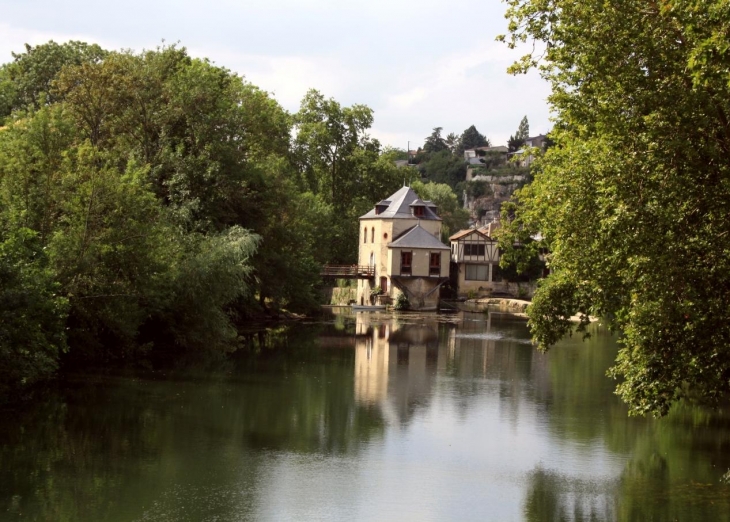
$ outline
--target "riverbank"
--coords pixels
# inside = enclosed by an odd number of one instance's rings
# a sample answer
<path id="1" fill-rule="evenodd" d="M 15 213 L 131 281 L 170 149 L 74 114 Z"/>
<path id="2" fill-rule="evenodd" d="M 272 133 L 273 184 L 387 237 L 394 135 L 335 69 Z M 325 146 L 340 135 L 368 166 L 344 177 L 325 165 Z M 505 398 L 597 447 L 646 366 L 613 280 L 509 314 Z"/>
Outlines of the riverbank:
<path id="1" fill-rule="evenodd" d="M 501 312 L 528 319 L 526 311 L 531 302 L 524 300 L 508 298 L 482 298 L 467 300 L 465 303 L 473 307 L 478 311 L 485 312 L 496 307 Z M 581 322 L 581 315 L 570 316 L 570 320 L 574 322 Z M 588 322 L 597 322 L 599 318 L 590 316 Z"/>

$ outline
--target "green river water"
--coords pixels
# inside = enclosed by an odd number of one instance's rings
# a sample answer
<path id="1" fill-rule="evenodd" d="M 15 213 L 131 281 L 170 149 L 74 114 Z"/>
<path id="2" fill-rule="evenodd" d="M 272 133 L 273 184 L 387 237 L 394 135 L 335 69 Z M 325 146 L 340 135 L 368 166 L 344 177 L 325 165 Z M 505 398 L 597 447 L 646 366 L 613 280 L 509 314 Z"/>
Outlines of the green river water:
<path id="1" fill-rule="evenodd" d="M 595 326 L 589 341 L 567 338 L 547 354 L 538 353 L 530 343 L 525 321 L 504 315 L 463 312 L 455 315 L 360 313 L 340 312 L 313 322 L 276 327 L 251 338 L 250 349 L 229 356 L 180 361 L 173 369 L 63 376 L 59 383 L 20 409 L 0 411 L 0 521 L 350 521 L 527 520 L 730 521 L 730 489 L 721 480 L 730 467 L 730 413 L 680 405 L 662 420 L 629 418 L 605 373 L 617 354 L 616 337 Z"/>

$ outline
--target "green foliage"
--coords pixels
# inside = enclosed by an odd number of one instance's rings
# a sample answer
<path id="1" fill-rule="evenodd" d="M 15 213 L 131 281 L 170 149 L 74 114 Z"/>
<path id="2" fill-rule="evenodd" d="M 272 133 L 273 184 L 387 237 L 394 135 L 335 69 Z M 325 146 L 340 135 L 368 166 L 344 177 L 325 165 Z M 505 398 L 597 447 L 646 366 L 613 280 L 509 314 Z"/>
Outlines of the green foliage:
<path id="1" fill-rule="evenodd" d="M 358 217 L 402 184 L 404 174 L 392 162 L 397 151 L 385 151 L 365 133 L 372 123 L 372 111 L 362 104 L 345 107 L 313 90 L 306 94 L 301 109 L 293 118 L 268 94 L 208 60 L 191 58 L 183 47 L 167 46 L 141 53 L 104 51 L 97 46 L 75 42 L 59 45 L 51 42 L 15 56 L 15 62 L 0 67 L 0 215 L 0 233 L 6 302 L 0 303 L 0 314 L 15 314 L 25 305 L 29 313 L 0 324 L 3 347 L 1 369 L 11 386 L 45 377 L 55 368 L 59 352 L 68 344 L 71 357 L 81 361 L 130 357 L 164 346 L 175 350 L 230 349 L 240 345 L 235 326 L 266 309 L 309 310 L 318 305 L 321 266 L 328 262 L 354 262 L 357 253 Z"/>
<path id="2" fill-rule="evenodd" d="M 496 232 L 499 243 L 500 255 L 500 265 L 503 277 L 510 281 L 534 281 L 541 277 L 546 265 L 540 258 L 541 254 L 546 248 L 546 244 L 541 241 L 536 241 L 532 238 L 535 233 L 525 222 L 517 204 L 513 201 L 504 202 L 501 208 L 501 222 L 505 225 Z"/>
<path id="3" fill-rule="evenodd" d="M 381 155 L 382 157 L 391 162 L 399 160 L 409 160 L 408 153 L 405 149 L 395 147 L 387 146 L 383 148 Z"/>
<path id="4" fill-rule="evenodd" d="M 62 44 L 50 41 L 48 43 L 32 47 L 26 43 L 24 53 L 13 53 L 14 62 L 0 66 L 0 122 L 14 110 L 38 109 L 45 103 L 52 103 L 58 100 L 51 87 L 63 68 L 88 63 L 100 62 L 108 53 L 97 45 L 76 41 L 72 41 Z"/>
<path id="5" fill-rule="evenodd" d="M 520 123 L 515 135 L 511 135 L 508 141 L 508 146 L 509 152 L 515 152 L 521 149 L 529 135 L 529 124 L 526 116 L 524 116 Z"/>
<path id="6" fill-rule="evenodd" d="M 332 98 L 327 99 L 316 90 L 310 90 L 302 100 L 300 110 L 294 117 L 296 136 L 294 147 L 302 176 L 307 186 L 313 193 L 330 194 L 329 203 L 339 207 L 341 203 L 341 198 L 346 198 L 355 180 L 352 174 L 355 161 L 354 155 L 370 144 L 376 152 L 380 145 L 370 140 L 365 132 L 373 122 L 373 111 L 364 105 L 354 105 L 350 107 L 343 107 Z"/>
<path id="7" fill-rule="evenodd" d="M 441 152 L 447 152 L 450 154 L 451 152 L 447 143 L 445 139 L 441 135 L 443 128 L 441 127 L 436 127 L 430 136 L 426 138 L 423 149 L 427 154 L 433 154 Z"/>
<path id="8" fill-rule="evenodd" d="M 479 147 L 491 145 L 488 139 L 478 131 L 474 125 L 472 125 L 464 131 L 460 137 L 458 146 L 455 152 L 456 155 L 462 156 L 465 150 L 473 149 Z"/>
<path id="9" fill-rule="evenodd" d="M 381 154 L 379 141 L 369 138 L 366 132 L 373 120 L 372 110 L 362 105 L 343 107 L 333 99 L 327 99 L 316 90 L 310 90 L 302 101 L 300 110 L 294 117 L 296 136 L 293 145 L 299 188 L 315 195 L 323 205 L 327 205 L 329 221 L 317 230 L 316 248 L 327 255 L 319 257 L 334 263 L 353 263 L 357 258 L 358 239 L 359 232 L 358 217 L 370 210 L 373 204 L 394 191 L 403 183 L 403 172 L 394 165 L 390 153 Z"/>
<path id="10" fill-rule="evenodd" d="M 402 311 L 410 309 L 410 301 L 405 293 L 399 293 L 397 299 L 396 297 L 396 302 L 393 307 L 396 310 Z"/>
<path id="11" fill-rule="evenodd" d="M 469 217 L 468 211 L 461 207 L 457 198 L 453 191 L 448 185 L 435 183 L 424 183 L 416 180 L 411 186 L 421 199 L 427 201 L 432 201 L 437 207 L 437 211 L 442 220 L 442 241 L 448 242 L 448 237 L 455 232 L 461 229 L 466 228 Z"/>
<path id="12" fill-rule="evenodd" d="M 600 3 L 586 0 L 508 0 L 512 46 L 531 38 L 547 44 L 544 60 L 539 65 L 542 74 L 552 85 L 551 102 L 556 123 L 555 146 L 547 151 L 533 183 L 520 191 L 513 228 L 542 233 L 550 247 L 550 278 L 539 287 L 530 312 L 533 334 L 547 347 L 569 330 L 564 318 L 577 312 L 603 317 L 610 326 L 624 331 L 623 346 L 611 375 L 622 380 L 617 390 L 635 414 L 663 414 L 681 397 L 691 397 L 715 403 L 730 391 L 730 327 L 727 304 L 730 299 L 730 171 L 727 160 L 730 137 L 730 59 L 725 36 L 730 28 L 730 8 L 723 2 L 694 3 L 677 0 L 655 4 L 637 1 Z M 513 65 L 512 72 L 523 72 L 539 62 L 529 54 Z"/>
<path id="13" fill-rule="evenodd" d="M 0 396 L 48 377 L 57 368 L 59 354 L 66 349 L 64 332 L 68 301 L 58 293 L 58 284 L 54 282 L 53 275 L 36 233 L 26 228 L 20 228 L 11 233 L 0 235 Z"/>
<path id="14" fill-rule="evenodd" d="M 453 188 L 460 182 L 464 181 L 466 177 L 466 164 L 462 158 L 451 154 L 449 150 L 444 150 L 430 155 L 418 165 L 418 169 L 425 180 L 433 182 L 446 184 Z"/>
<path id="15" fill-rule="evenodd" d="M 156 327 L 147 330 L 155 330 L 151 339 L 165 342 L 169 337 L 179 347 L 187 349 L 215 349 L 224 350 L 234 347 L 238 336 L 230 317 L 235 312 L 229 307 L 234 302 L 253 298 L 253 269 L 251 261 L 261 237 L 239 227 L 231 227 L 224 233 L 206 236 L 194 234 L 181 238 L 182 249 L 167 275 L 165 283 L 167 287 L 162 304 L 150 323 Z"/>
<path id="16" fill-rule="evenodd" d="M 466 190 L 467 195 L 473 199 L 494 195 L 490 185 L 487 181 L 480 180 L 476 180 L 472 181 L 461 183 L 457 188 L 462 188 L 462 190 Z"/>

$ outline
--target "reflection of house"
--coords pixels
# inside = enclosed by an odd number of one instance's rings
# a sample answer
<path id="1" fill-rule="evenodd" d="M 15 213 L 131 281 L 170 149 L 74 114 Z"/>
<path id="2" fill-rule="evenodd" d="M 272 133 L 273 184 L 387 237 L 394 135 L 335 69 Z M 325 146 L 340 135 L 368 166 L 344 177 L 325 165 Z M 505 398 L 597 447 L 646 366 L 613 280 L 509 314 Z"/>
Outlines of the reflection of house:
<path id="1" fill-rule="evenodd" d="M 371 291 L 378 285 L 383 294 L 394 301 L 400 293 L 406 293 L 413 309 L 427 310 L 436 308 L 438 303 L 438 289 L 448 278 L 448 248 L 438 239 L 441 231 L 441 219 L 438 215 L 436 206 L 431 201 L 422 201 L 410 187 L 404 186 L 388 198 L 380 202 L 368 213 L 360 217 L 359 265 L 373 266 L 375 273 L 373 279 L 362 279 L 358 281 L 357 301 L 361 304 L 369 304 Z"/>
<path id="2" fill-rule="evenodd" d="M 408 420 L 417 405 L 425 405 L 430 395 L 439 361 L 446 362 L 445 345 L 439 347 L 437 325 L 435 321 L 430 325 L 420 324 L 399 324 L 388 316 L 377 314 L 357 314 L 354 388 L 356 400 L 360 403 L 377 405 L 396 420 L 401 422 Z M 444 352 L 440 359 L 439 348 Z"/>
<path id="3" fill-rule="evenodd" d="M 374 313 L 356 314 L 356 341 L 354 379 L 354 396 L 358 403 L 377 407 L 390 422 L 405 422 L 412 418 L 417 409 L 429 405 L 438 376 L 490 377 L 513 385 L 515 393 L 507 394 L 512 398 L 519 398 L 526 379 L 535 368 L 535 360 L 546 361 L 545 357 L 532 348 L 523 321 L 505 318 L 499 313 L 478 313 L 460 312 L 456 324 L 437 323 L 435 316 L 413 323 L 401 323 L 388 314 Z M 474 398 L 473 389 L 468 388 L 462 398 Z M 449 395 L 455 397 L 461 394 L 456 387 Z M 500 325 L 494 333 L 491 326 L 498 321 Z M 548 368 L 544 363 L 541 371 Z"/>
<path id="4" fill-rule="evenodd" d="M 455 284 L 459 296 L 465 296 L 470 293 L 479 294 L 505 291 L 507 285 L 502 280 L 499 268 L 499 252 L 497 240 L 492 237 L 496 224 L 492 224 L 478 229 L 469 229 L 460 231 L 450 237 L 451 247 L 451 272 L 452 284 Z"/>

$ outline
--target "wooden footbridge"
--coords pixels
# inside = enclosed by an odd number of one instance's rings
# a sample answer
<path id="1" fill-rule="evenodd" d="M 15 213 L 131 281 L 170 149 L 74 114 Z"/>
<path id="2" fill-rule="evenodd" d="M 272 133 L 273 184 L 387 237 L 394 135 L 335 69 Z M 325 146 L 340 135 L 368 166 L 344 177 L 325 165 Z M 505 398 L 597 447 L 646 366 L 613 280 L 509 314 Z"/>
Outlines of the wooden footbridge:
<path id="1" fill-rule="evenodd" d="M 374 277 L 375 273 L 375 267 L 367 265 L 324 265 L 319 275 L 326 278 L 349 279 L 370 279 Z"/>

